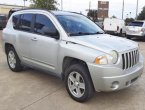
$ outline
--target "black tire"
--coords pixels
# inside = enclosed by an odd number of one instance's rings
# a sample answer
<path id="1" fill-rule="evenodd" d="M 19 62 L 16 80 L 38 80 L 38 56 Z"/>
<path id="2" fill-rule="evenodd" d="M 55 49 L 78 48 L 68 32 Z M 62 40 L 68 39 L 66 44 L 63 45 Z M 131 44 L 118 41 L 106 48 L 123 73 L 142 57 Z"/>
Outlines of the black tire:
<path id="1" fill-rule="evenodd" d="M 90 99 L 93 95 L 94 94 L 94 90 L 91 78 L 90 79 L 90 75 L 88 69 L 83 65 L 79 64 L 76 64 L 72 65 L 66 70 L 65 75 L 65 83 L 66 89 L 70 96 L 76 101 L 81 102 L 85 102 Z M 71 90 L 69 88 L 69 75 L 74 72 L 78 72 L 81 76 L 83 80 L 85 89 L 83 92 L 84 92 L 82 96 L 80 97 L 75 96 L 73 95 Z"/>
<path id="2" fill-rule="evenodd" d="M 127 34 L 126 37 L 127 39 L 131 39 L 131 36 L 130 38 Z"/>
<path id="3" fill-rule="evenodd" d="M 121 38 L 123 34 L 122 31 L 122 30 L 121 28 L 119 35 Z"/>
<path id="4" fill-rule="evenodd" d="M 143 42 L 145 42 L 145 35 L 142 39 Z"/>
<path id="5" fill-rule="evenodd" d="M 13 47 L 9 47 L 7 50 L 6 54 L 7 56 L 7 62 L 10 69 L 14 72 L 18 72 L 22 71 L 23 67 L 21 66 L 21 62 L 14 48 Z M 9 54 L 12 53 L 13 53 L 15 59 L 15 63 L 14 66 L 11 66 L 10 62 L 9 58 L 10 60 Z"/>

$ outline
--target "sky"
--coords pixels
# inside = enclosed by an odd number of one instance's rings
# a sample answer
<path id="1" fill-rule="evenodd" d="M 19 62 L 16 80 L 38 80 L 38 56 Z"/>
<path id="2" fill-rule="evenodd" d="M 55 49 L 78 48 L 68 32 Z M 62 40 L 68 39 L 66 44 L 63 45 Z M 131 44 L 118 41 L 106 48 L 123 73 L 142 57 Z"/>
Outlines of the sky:
<path id="1" fill-rule="evenodd" d="M 91 2 L 91 9 L 96 9 L 98 8 L 97 4 L 98 6 L 98 0 L 62 0 L 63 2 L 63 10 L 67 11 L 80 12 L 86 15 L 87 13 L 86 9 L 89 9 L 89 2 Z M 109 1 L 109 17 L 113 16 L 113 15 L 117 17 L 118 18 L 122 18 L 122 8 L 123 0 L 111 0 L 107 0 L 108 1 Z M 131 17 L 135 18 L 136 14 L 136 8 L 137 0 L 124 0 L 124 20 L 127 17 Z M 20 5 L 24 5 L 24 4 L 23 0 L 0 0 L 0 4 L 7 4 Z M 140 13 L 143 7 L 144 5 L 145 7 L 145 1 L 143 0 L 139 0 L 138 14 L 139 13 Z M 29 6 L 30 4 L 29 0 L 27 0 L 26 5 Z M 60 4 L 61 4 L 61 0 L 55 0 Z M 58 5 L 58 8 L 61 9 L 60 5 Z M 107 1 L 106 0 L 102 0 L 103 1 L 105 1 Z"/>

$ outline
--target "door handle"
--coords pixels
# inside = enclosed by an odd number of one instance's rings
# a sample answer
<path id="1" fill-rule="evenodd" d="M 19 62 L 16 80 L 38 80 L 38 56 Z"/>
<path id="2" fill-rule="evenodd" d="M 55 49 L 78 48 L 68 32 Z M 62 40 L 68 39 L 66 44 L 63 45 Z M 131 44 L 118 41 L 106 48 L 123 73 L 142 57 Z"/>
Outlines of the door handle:
<path id="1" fill-rule="evenodd" d="M 38 41 L 38 39 L 34 37 L 35 38 L 30 39 L 33 41 Z"/>

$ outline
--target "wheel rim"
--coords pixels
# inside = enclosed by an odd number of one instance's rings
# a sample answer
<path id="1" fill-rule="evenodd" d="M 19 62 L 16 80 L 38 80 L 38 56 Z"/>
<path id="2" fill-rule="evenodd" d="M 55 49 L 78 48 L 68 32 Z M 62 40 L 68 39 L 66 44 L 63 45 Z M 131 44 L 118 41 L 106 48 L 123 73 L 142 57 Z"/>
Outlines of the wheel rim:
<path id="1" fill-rule="evenodd" d="M 78 98 L 82 97 L 84 95 L 85 91 L 85 83 L 83 78 L 80 73 L 76 72 L 71 72 L 68 77 L 68 87 L 72 95 Z"/>
<path id="2" fill-rule="evenodd" d="M 10 66 L 10 67 L 14 69 L 16 65 L 16 60 L 15 55 L 13 51 L 9 51 L 8 56 L 8 62 Z"/>

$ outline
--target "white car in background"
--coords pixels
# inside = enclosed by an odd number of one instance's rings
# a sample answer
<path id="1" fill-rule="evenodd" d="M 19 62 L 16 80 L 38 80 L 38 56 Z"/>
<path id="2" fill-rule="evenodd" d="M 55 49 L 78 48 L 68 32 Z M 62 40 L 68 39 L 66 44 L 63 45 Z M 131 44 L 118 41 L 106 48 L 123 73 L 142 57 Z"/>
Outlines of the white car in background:
<path id="1" fill-rule="evenodd" d="M 126 25 L 126 37 L 129 38 L 134 38 L 132 37 L 140 38 L 145 40 L 145 21 L 133 21 L 135 22 L 131 22 L 127 27 Z"/>
<path id="2" fill-rule="evenodd" d="M 104 31 L 109 34 L 116 34 L 121 36 L 123 36 L 121 35 L 125 33 L 124 29 L 125 31 L 124 27 L 125 29 L 125 21 L 121 19 L 113 18 L 105 18 L 104 23 Z"/>

